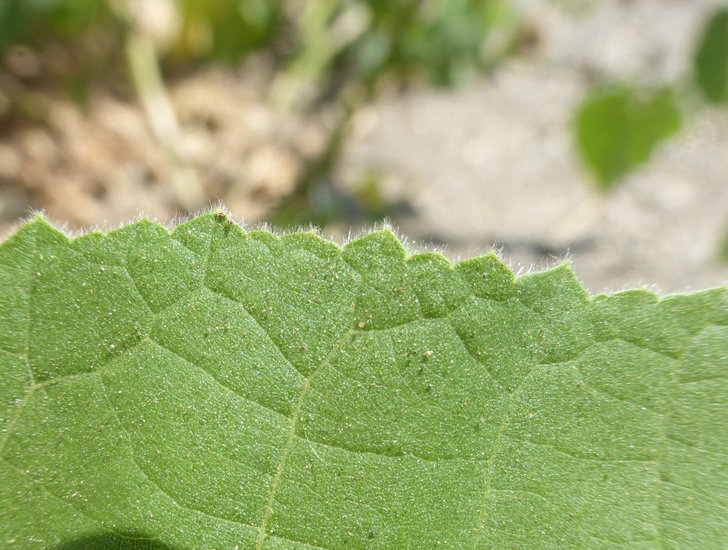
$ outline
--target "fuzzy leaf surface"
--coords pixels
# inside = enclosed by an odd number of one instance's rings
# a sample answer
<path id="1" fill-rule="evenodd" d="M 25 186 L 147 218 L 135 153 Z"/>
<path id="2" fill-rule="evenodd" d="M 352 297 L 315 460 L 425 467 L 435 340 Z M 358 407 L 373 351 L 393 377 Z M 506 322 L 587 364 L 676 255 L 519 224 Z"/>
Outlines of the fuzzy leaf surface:
<path id="1" fill-rule="evenodd" d="M 37 218 L 0 246 L 0 544 L 3 548 L 290 549 L 389 548 L 642 548 L 725 548 L 728 521 L 728 297 L 724 288 L 662 298 L 641 290 L 590 298 L 567 265 L 517 278 L 493 253 L 452 264 L 437 253 L 409 255 L 389 230 L 375 232 L 340 247 L 309 232 L 278 236 L 262 231 L 247 232 L 211 213 L 177 226 L 172 232 L 145 219 L 105 235 L 95 232 L 72 240 Z"/>

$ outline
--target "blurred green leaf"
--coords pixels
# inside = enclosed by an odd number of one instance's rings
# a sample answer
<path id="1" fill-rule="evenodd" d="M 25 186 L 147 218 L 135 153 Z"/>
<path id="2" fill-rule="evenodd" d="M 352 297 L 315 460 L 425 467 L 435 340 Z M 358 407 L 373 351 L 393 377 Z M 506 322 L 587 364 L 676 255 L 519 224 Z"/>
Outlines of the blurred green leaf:
<path id="1" fill-rule="evenodd" d="M 372 0 L 362 0 L 372 15 L 369 29 L 349 50 L 348 54 L 365 74 L 389 69 L 401 75 L 407 75 L 419 72 L 425 73 L 434 84 L 449 86 L 456 84 L 466 76 L 475 72 L 487 62 L 483 53 L 483 44 L 493 25 L 499 24 L 498 13 L 508 11 L 501 1 L 461 0 L 445 0 L 438 2 L 423 2 L 408 0 L 395 3 Z"/>
<path id="2" fill-rule="evenodd" d="M 37 44 L 46 42 L 54 38 L 77 38 L 93 24 L 102 24 L 108 27 L 113 25 L 113 18 L 106 2 L 95 0 L 0 0 L 0 51 L 18 42 Z"/>
<path id="3" fill-rule="evenodd" d="M 280 1 L 244 0 L 233 2 L 226 0 L 175 0 L 182 20 L 182 28 L 177 40 L 177 52 L 193 59 L 202 59 L 211 58 L 227 61 L 233 61 L 242 57 L 261 47 L 270 46 L 283 14 Z"/>
<path id="4" fill-rule="evenodd" d="M 709 101 L 714 102 L 723 102 L 728 100 L 728 7 L 719 10 L 708 20 L 698 46 L 694 60 L 696 79 L 698 86 Z"/>
<path id="5" fill-rule="evenodd" d="M 607 91 L 598 91 L 587 97 L 578 110 L 575 124 L 576 142 L 579 152 L 586 163 L 596 176 L 599 187 L 605 190 L 610 188 L 622 177 L 647 160 L 658 143 L 677 131 L 681 125 L 681 117 L 671 90 L 667 88 L 656 91 L 636 90 L 625 86 Z"/>

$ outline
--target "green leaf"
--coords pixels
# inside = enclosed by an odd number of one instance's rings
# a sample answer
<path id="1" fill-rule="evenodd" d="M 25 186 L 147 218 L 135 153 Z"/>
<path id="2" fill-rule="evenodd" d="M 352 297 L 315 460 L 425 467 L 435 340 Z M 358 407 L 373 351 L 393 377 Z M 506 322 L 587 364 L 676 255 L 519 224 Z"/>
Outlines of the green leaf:
<path id="1" fill-rule="evenodd" d="M 662 298 L 641 290 L 590 298 L 567 265 L 517 278 L 492 254 L 451 264 L 437 253 L 408 255 L 389 230 L 376 232 L 339 247 L 309 232 L 277 236 L 264 231 L 246 232 L 220 215 L 207 214 L 168 231 L 146 219 L 105 235 L 94 233 L 71 240 L 38 217 L 0 246 L 0 545 L 4 548 L 326 548 L 723 548 L 728 527 L 728 295 L 725 288 Z"/>
<path id="2" fill-rule="evenodd" d="M 696 52 L 694 63 L 697 84 L 708 100 L 712 102 L 723 102 L 728 101 L 728 9 L 723 8 L 715 12 L 708 21 L 705 27 Z"/>
<path id="3" fill-rule="evenodd" d="M 575 124 L 576 143 L 580 154 L 597 179 L 598 186 L 604 190 L 610 189 L 621 178 L 647 160 L 658 143 L 676 132 L 681 127 L 681 118 L 670 88 L 652 92 L 622 87 L 605 91 L 597 91 L 584 100 L 577 113 Z"/>

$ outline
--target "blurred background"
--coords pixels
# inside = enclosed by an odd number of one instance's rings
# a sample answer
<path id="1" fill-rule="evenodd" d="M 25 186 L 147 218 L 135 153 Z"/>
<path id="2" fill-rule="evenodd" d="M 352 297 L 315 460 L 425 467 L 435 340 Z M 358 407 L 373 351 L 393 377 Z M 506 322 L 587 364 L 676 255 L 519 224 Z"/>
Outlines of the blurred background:
<path id="1" fill-rule="evenodd" d="M 664 293 L 722 285 L 728 277 L 728 3 L 710 0 L 0 0 L 0 238 L 6 237 L 34 210 L 44 210 L 51 221 L 68 230 L 110 229 L 143 215 L 165 222 L 221 205 L 247 226 L 268 222 L 281 229 L 320 227 L 325 235 L 339 240 L 386 219 L 417 249 L 437 247 L 452 259 L 488 252 L 494 245 L 515 271 L 551 266 L 567 256 L 590 293 L 642 286 Z"/>

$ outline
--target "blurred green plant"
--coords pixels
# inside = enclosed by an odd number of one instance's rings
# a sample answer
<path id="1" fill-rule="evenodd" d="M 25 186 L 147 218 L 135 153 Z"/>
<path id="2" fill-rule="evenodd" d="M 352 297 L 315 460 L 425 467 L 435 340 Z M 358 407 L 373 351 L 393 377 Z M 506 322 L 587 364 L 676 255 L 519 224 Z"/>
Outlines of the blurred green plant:
<path id="1" fill-rule="evenodd" d="M 697 46 L 694 61 L 694 72 L 696 82 L 707 102 L 719 104 L 728 102 L 728 8 L 723 8 L 715 11 L 705 24 L 702 34 Z M 728 261 L 728 231 L 723 237 L 719 255 L 723 261 Z"/>
<path id="2" fill-rule="evenodd" d="M 196 60 L 214 59 L 234 61 L 259 48 L 267 47 L 283 27 L 285 13 L 284 9 L 286 2 L 279 0 L 241 0 L 237 1 L 223 0 L 174 0 L 174 6 L 178 12 L 179 25 L 174 31 L 172 39 L 172 52 L 183 59 Z"/>
<path id="3" fill-rule="evenodd" d="M 394 76 L 398 82 L 425 75 L 433 83 L 447 86 L 456 84 L 508 54 L 514 46 L 518 25 L 514 9 L 505 0 L 395 0 L 314 0 L 307 2 L 284 0 L 3 0 L 0 4 L 0 55 L 18 44 L 37 48 L 54 41 L 79 42 L 90 32 L 102 33 L 115 50 L 123 51 L 121 30 L 129 32 L 131 26 L 152 36 L 163 66 L 186 65 L 210 61 L 238 61 L 252 53 L 263 50 L 270 54 L 277 69 L 315 85 L 317 93 L 305 96 L 313 102 L 325 100 L 352 83 L 364 90 L 370 90 L 382 76 Z"/>
<path id="4" fill-rule="evenodd" d="M 599 86 L 592 90 L 579 106 L 574 117 L 573 132 L 577 150 L 588 169 L 594 174 L 597 188 L 602 191 L 609 191 L 622 182 L 625 176 L 647 161 L 656 147 L 679 130 L 681 126 L 681 108 L 674 90 L 680 88 L 682 97 L 690 97 L 690 92 L 697 89 L 708 102 L 719 103 L 728 101 L 728 8 L 719 8 L 707 18 L 695 48 L 692 75 L 686 74 L 686 81 L 674 83 L 657 90 L 648 86 L 629 86 L 610 84 Z"/>
<path id="5" fill-rule="evenodd" d="M 594 175 L 596 187 L 601 191 L 610 191 L 623 181 L 625 176 L 647 161 L 656 147 L 679 130 L 682 124 L 681 105 L 676 99 L 676 90 L 680 90 L 680 97 L 693 101 L 696 95 L 711 104 L 728 104 L 728 8 L 722 7 L 715 10 L 707 17 L 695 46 L 691 71 L 680 81 L 656 90 L 647 86 L 603 85 L 592 90 L 579 106 L 574 117 L 573 132 L 576 149 L 587 167 Z M 723 238 L 718 254 L 724 261 L 728 261 L 728 232 Z"/>
<path id="6" fill-rule="evenodd" d="M 490 68 L 518 49 L 522 26 L 518 15 L 511 3 L 501 0 L 480 1 L 468 0 L 427 1 L 403 0 L 392 2 L 381 0 L 353 0 L 342 2 L 321 1 L 308 3 L 301 19 L 301 35 L 304 39 L 296 56 L 282 75 L 289 98 L 311 98 L 312 103 L 336 96 L 340 107 L 338 122 L 333 127 L 324 151 L 310 162 L 294 192 L 282 202 L 272 216 L 272 221 L 278 226 L 324 225 L 338 219 L 353 219 L 377 220 L 407 211 L 406 205 L 392 205 L 370 200 L 373 194 L 380 196 L 374 183 L 368 186 L 367 201 L 359 191 L 348 192 L 335 189 L 330 177 L 353 115 L 376 95 L 382 82 L 404 85 L 414 79 L 426 78 L 431 83 L 442 86 L 458 85 L 474 74 Z M 310 82 L 316 83 L 317 90 L 300 91 Z"/>
<path id="7" fill-rule="evenodd" d="M 237 63 L 253 53 L 263 52 L 274 76 L 270 89 L 271 99 L 279 108 L 301 113 L 333 106 L 335 115 L 324 151 L 310 160 L 296 189 L 272 217 L 280 225 L 327 222 L 353 211 L 373 219 L 392 213 L 378 203 L 372 210 L 354 193 L 350 198 L 362 208 L 331 208 L 331 197 L 341 192 L 332 187 L 330 175 L 354 113 L 383 87 L 402 86 L 414 79 L 424 79 L 436 85 L 452 86 L 493 65 L 519 47 L 520 20 L 513 5 L 505 0 L 131 0 L 0 0 L 0 56 L 20 45 L 42 52 L 46 45 L 59 43 L 73 51 L 71 67 L 62 77 L 74 97 L 82 99 L 88 86 L 108 82 L 108 72 L 114 71 L 141 96 L 160 89 L 152 82 L 207 62 Z M 125 58 L 128 63 L 98 63 L 98 59 Z M 153 64 L 160 78 L 139 79 L 140 74 L 154 75 Z M 177 158 L 173 145 L 164 144 L 173 159 Z M 17 95 L 27 94 L 28 81 L 23 83 Z M 12 113 L 23 117 L 22 109 Z M 128 54 L 146 52 L 145 56 Z"/>
<path id="8" fill-rule="evenodd" d="M 728 7 L 716 11 L 709 19 L 706 24 L 695 55 L 694 64 L 696 82 L 708 101 L 717 103 L 728 101 Z"/>
<path id="9" fill-rule="evenodd" d="M 37 45 L 55 39 L 76 39 L 93 25 L 100 25 L 108 28 L 114 24 L 113 14 L 105 2 L 96 0 L 3 0 L 0 4 L 0 51 L 4 51 L 15 44 L 20 43 Z"/>
<path id="10" fill-rule="evenodd" d="M 282 22 L 284 1 L 247 0 L 3 0 L 0 4 L 0 53 L 18 43 L 37 46 L 56 40 L 79 41 L 90 29 L 106 33 L 127 23 L 119 13 L 135 12 L 144 17 L 150 15 L 158 20 L 153 23 L 167 27 L 161 31 L 165 39 L 157 43 L 163 54 L 188 62 L 213 59 L 236 60 L 256 49 L 268 46 Z M 117 48 L 122 46 L 117 40 Z"/>
<path id="11" fill-rule="evenodd" d="M 579 152 L 595 175 L 599 189 L 607 190 L 636 167 L 648 160 L 655 147 L 663 140 L 678 131 L 681 125 L 681 116 L 671 90 L 667 88 L 655 91 L 639 90 L 624 86 L 613 89 L 597 90 L 582 103 L 576 115 L 575 130 Z"/>

